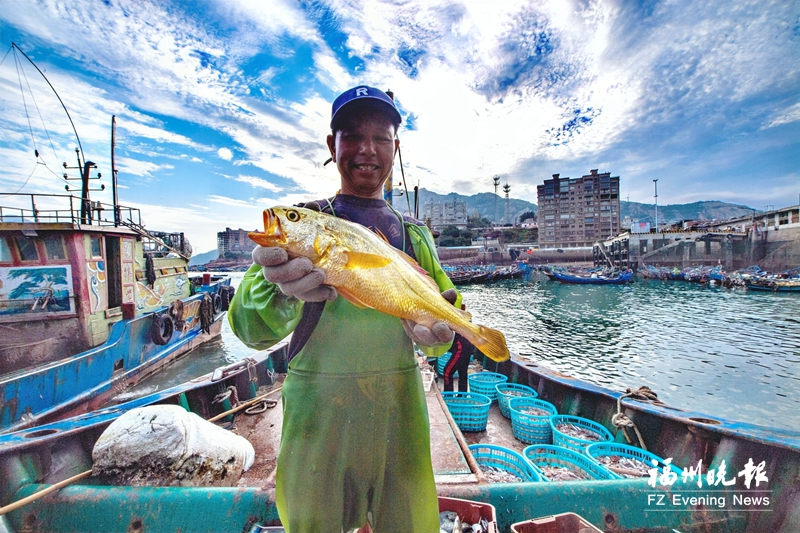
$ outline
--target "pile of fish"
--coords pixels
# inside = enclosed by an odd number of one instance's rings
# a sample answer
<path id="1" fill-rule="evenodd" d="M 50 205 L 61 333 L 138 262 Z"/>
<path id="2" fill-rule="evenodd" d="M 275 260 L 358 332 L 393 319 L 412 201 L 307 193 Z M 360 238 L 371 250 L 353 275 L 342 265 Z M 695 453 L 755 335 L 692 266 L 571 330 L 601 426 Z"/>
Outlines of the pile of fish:
<path id="1" fill-rule="evenodd" d="M 443 511 L 439 513 L 440 521 L 440 533 L 486 533 L 489 528 L 489 523 L 485 518 L 481 518 L 480 521 L 474 524 L 463 522 L 457 513 L 453 511 Z"/>
<path id="2" fill-rule="evenodd" d="M 514 483 L 523 481 L 521 478 L 506 470 L 491 466 L 481 465 L 481 469 L 487 481 L 494 483 Z"/>
<path id="3" fill-rule="evenodd" d="M 571 437 L 589 441 L 601 441 L 601 435 L 591 430 L 570 424 L 556 424 L 556 429 L 560 432 Z"/>
<path id="4" fill-rule="evenodd" d="M 552 414 L 545 409 L 529 407 L 527 407 L 519 410 L 521 413 L 533 416 L 549 416 Z"/>
<path id="5" fill-rule="evenodd" d="M 643 477 L 647 477 L 650 471 L 653 467 L 644 462 L 636 458 L 615 455 L 601 456 L 595 459 L 610 470 L 624 477 L 630 478 Z"/>
<path id="6" fill-rule="evenodd" d="M 538 467 L 550 481 L 567 481 L 584 480 L 589 479 L 582 473 L 563 466 L 537 465 Z"/>

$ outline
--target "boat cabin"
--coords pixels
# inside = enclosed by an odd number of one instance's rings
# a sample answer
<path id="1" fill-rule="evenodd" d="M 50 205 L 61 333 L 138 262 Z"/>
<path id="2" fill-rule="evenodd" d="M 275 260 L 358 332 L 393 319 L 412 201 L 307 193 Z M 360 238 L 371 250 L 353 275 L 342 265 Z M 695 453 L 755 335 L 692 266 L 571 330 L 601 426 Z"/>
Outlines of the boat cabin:
<path id="1" fill-rule="evenodd" d="M 188 261 L 192 248 L 182 234 L 149 232 L 142 227 L 139 210 L 119 206 L 106 208 L 99 202 L 92 202 L 90 210 L 82 212 L 75 207 L 83 205 L 80 198 L 67 195 L 6 194 L 0 209 L 0 327 L 4 330 L 0 340 L 0 375 L 74 355 L 106 342 L 113 323 L 167 306 L 173 301 L 191 296 L 191 284 L 188 274 Z"/>

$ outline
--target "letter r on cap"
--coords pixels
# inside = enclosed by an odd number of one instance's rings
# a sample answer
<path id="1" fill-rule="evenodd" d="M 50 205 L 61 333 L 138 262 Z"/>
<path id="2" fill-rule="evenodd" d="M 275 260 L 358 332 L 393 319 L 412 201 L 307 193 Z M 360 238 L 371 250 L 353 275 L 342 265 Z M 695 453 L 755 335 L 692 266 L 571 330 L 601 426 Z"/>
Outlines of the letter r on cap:
<path id="1" fill-rule="evenodd" d="M 356 97 L 367 96 L 368 96 L 368 90 L 366 87 L 356 88 Z"/>

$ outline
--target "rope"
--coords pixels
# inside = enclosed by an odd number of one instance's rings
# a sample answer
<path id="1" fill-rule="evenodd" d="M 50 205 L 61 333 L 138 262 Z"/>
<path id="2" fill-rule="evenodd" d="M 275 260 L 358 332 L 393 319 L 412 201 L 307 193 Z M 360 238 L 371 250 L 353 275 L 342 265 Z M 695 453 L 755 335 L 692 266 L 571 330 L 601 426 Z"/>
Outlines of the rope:
<path id="1" fill-rule="evenodd" d="M 661 403 L 654 391 L 647 386 L 643 386 L 634 390 L 627 388 L 626 393 L 617 398 L 617 412 L 613 416 L 611 420 L 612 424 L 617 428 L 621 428 L 626 439 L 629 444 L 633 444 L 632 440 L 629 436 L 625 428 L 633 428 L 639 441 L 639 446 L 647 452 L 647 449 L 642 436 L 638 429 L 632 420 L 625 415 L 622 411 L 621 402 L 623 398 L 630 397 L 642 401 L 651 401 Z"/>

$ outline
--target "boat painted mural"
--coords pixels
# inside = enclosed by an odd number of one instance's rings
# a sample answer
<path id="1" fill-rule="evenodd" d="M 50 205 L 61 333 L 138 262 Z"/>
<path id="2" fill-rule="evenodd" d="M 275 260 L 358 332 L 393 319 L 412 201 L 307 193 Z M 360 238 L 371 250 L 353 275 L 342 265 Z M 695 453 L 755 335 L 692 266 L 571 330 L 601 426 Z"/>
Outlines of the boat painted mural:
<path id="1" fill-rule="evenodd" d="M 0 315 L 20 315 L 34 312 L 41 313 L 75 313 L 75 307 L 73 301 L 72 273 L 70 265 L 48 266 L 0 267 Z"/>

